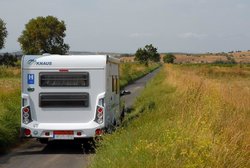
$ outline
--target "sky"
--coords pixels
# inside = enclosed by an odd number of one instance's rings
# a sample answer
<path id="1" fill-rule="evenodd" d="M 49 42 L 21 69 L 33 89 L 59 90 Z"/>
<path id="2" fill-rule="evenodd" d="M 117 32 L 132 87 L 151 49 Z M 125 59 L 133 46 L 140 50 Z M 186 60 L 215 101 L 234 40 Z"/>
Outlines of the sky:
<path id="1" fill-rule="evenodd" d="M 66 33 L 65 42 L 70 45 L 70 51 L 112 52 L 125 53 L 135 53 L 138 48 L 141 48 L 148 44 L 152 44 L 157 47 L 159 52 L 187 52 L 191 53 L 212 52 L 225 52 L 239 50 L 250 50 L 250 0 L 0 0 L 0 16 L 6 24 L 8 35 L 4 48 L 0 52 L 8 52 L 21 51 L 20 46 L 17 40 L 21 34 L 29 20 L 35 17 L 52 15 L 65 22 L 67 28 Z"/>

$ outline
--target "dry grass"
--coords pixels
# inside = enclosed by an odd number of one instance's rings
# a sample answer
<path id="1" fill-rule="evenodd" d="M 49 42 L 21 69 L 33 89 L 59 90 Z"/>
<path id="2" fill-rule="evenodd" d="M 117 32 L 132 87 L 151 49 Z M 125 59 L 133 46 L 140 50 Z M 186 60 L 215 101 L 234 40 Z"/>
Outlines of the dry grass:
<path id="1" fill-rule="evenodd" d="M 188 111 L 187 109 L 194 107 L 190 115 L 195 118 L 194 122 L 197 127 L 202 126 L 206 126 L 206 136 L 210 139 L 211 147 L 211 152 L 210 157 L 214 159 L 212 163 L 216 167 L 245 167 L 249 166 L 249 161 L 245 160 L 250 156 L 249 146 L 250 147 L 250 88 L 250 74 L 248 68 L 230 67 L 207 67 L 203 68 L 199 67 L 175 67 L 169 65 L 168 70 L 169 77 L 168 78 L 168 82 L 177 87 L 179 91 L 185 95 L 184 97 L 195 93 L 194 97 L 191 96 L 189 99 L 182 99 L 183 108 L 183 112 Z M 187 129 L 190 125 L 190 134 L 194 133 L 193 131 L 194 127 L 190 124 L 187 124 Z M 183 114 L 181 123 L 185 123 L 187 115 Z M 192 104 L 190 107 L 190 101 Z"/>
<path id="2" fill-rule="evenodd" d="M 248 73 L 248 67 L 230 67 L 201 66 L 171 65 L 166 65 L 159 75 L 148 85 L 135 105 L 135 110 L 127 117 L 136 116 L 140 116 L 132 121 L 125 119 L 127 125 L 114 134 L 106 136 L 94 159 L 92 167 L 173 167 L 220 167 L 235 168 L 250 167 L 250 136 L 249 132 L 250 128 L 250 106 L 249 102 L 250 96 L 250 77 Z"/>
<path id="3" fill-rule="evenodd" d="M 21 83 L 19 78 L 15 78 L 3 79 L 0 78 L 0 93 L 8 93 L 13 92 L 21 87 Z"/>
<path id="4" fill-rule="evenodd" d="M 226 56 L 217 55 L 219 56 L 213 55 L 204 55 L 200 56 L 190 55 L 182 54 L 184 55 L 178 54 L 174 56 L 176 56 L 176 61 L 174 62 L 179 63 L 212 63 L 218 61 L 225 61 L 223 62 L 227 61 L 227 60 Z"/>
<path id="5" fill-rule="evenodd" d="M 236 63 L 250 63 L 250 51 L 241 51 L 243 52 L 225 53 L 216 53 L 198 54 L 174 54 L 176 58 L 175 63 L 206 63 L 223 62 L 228 62 L 230 58 L 235 60 Z M 134 56 L 130 56 L 126 57 L 122 57 L 121 60 L 124 62 L 134 62 Z M 160 54 L 161 56 L 161 62 L 163 62 L 163 56 L 166 54 Z"/>
<path id="6" fill-rule="evenodd" d="M 176 63 L 206 63 L 223 62 L 228 62 L 230 58 L 231 59 L 235 60 L 236 63 L 250 63 L 250 51 L 241 51 L 243 52 L 225 53 L 218 53 L 200 54 L 176 54 Z"/>
<path id="7" fill-rule="evenodd" d="M 134 56 L 131 55 L 131 56 L 122 57 L 120 58 L 121 62 L 127 63 L 128 62 L 134 62 Z"/>

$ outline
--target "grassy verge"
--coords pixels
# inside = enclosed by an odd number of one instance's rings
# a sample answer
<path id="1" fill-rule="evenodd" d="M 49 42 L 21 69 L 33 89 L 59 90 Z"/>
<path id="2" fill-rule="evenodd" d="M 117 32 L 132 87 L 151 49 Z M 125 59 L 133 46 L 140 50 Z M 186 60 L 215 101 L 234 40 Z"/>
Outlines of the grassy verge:
<path id="1" fill-rule="evenodd" d="M 17 142 L 20 125 L 20 69 L 18 68 L 12 68 L 0 67 L 0 153 L 4 152 L 7 149 L 16 142 Z"/>
<path id="2" fill-rule="evenodd" d="M 135 109 L 127 118 L 139 117 L 133 120 L 127 119 L 124 126 L 113 134 L 105 136 L 90 167 L 125 167 L 199 167 L 250 167 L 250 148 L 249 144 L 250 140 L 249 128 L 250 118 L 250 80 L 249 75 L 221 75 L 220 71 L 227 73 L 238 71 L 237 67 L 218 67 L 218 69 L 212 72 L 207 66 L 192 67 L 183 65 L 179 66 L 177 65 L 173 66 L 167 65 L 154 80 L 149 83 L 135 105 Z M 247 67 L 243 67 L 243 72 L 248 73 Z"/>
<path id="3" fill-rule="evenodd" d="M 136 63 L 124 63 L 120 64 L 120 87 L 123 88 L 127 85 L 131 83 L 137 79 L 151 72 L 160 66 L 160 64 L 154 63 L 149 64 L 149 66 L 145 66 L 144 64 L 140 64 L 135 62 Z"/>

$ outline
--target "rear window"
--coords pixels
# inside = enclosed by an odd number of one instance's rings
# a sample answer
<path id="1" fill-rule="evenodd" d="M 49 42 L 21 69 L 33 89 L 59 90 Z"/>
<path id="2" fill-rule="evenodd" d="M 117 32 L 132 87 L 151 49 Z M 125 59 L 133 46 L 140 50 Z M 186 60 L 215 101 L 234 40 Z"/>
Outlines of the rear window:
<path id="1" fill-rule="evenodd" d="M 89 105 L 89 94 L 87 93 L 40 93 L 39 96 L 39 106 L 42 107 L 48 108 L 53 107 L 71 107 L 69 108 L 76 107 L 88 107 Z"/>
<path id="2" fill-rule="evenodd" d="M 43 87 L 85 87 L 89 86 L 89 73 L 87 72 L 68 72 L 64 73 L 60 72 L 55 72 L 51 73 L 45 72 L 47 73 L 40 73 L 39 78 L 40 78 L 39 83 L 40 86 Z"/>

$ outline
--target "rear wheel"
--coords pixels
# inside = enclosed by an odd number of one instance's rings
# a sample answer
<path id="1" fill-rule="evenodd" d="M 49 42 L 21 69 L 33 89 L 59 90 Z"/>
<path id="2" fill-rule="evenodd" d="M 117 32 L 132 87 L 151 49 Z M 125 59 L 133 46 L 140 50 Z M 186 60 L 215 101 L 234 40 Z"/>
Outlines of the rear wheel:
<path id="1" fill-rule="evenodd" d="M 125 107 L 123 105 L 122 111 L 120 117 L 121 123 L 124 119 L 125 115 Z"/>

